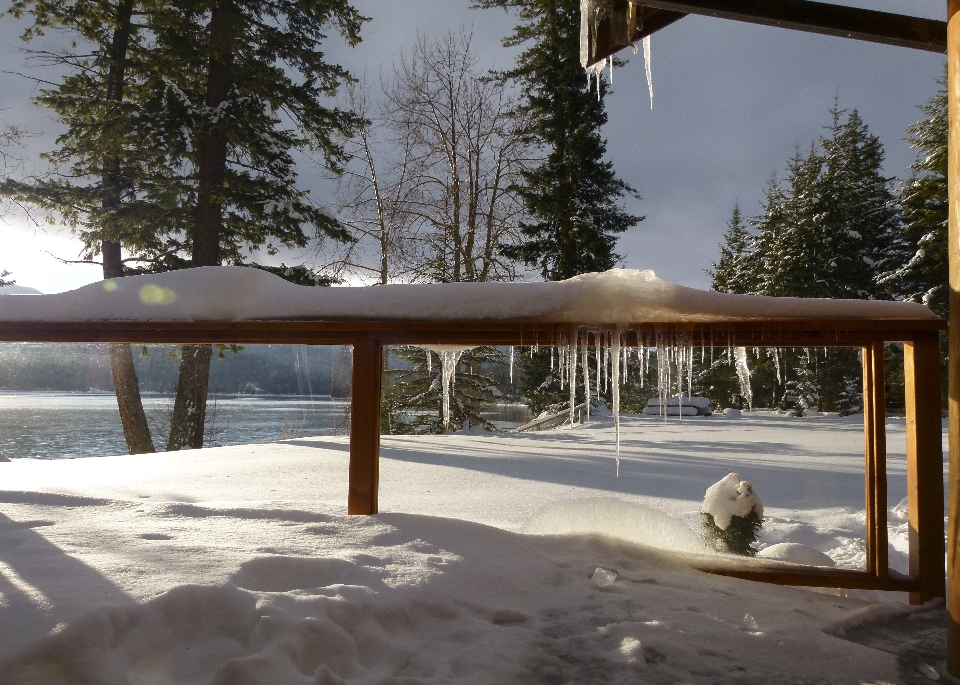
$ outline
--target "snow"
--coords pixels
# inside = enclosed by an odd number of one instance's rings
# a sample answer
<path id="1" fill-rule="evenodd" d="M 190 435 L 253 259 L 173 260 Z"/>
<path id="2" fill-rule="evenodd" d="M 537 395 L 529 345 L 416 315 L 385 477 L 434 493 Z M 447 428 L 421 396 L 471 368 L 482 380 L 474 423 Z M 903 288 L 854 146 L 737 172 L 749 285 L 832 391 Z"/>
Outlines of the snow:
<path id="1" fill-rule="evenodd" d="M 0 466 L 0 683 L 86 683 L 396 684 L 631 683 L 747 684 L 899 682 L 905 667 L 894 642 L 861 644 L 857 635 L 904 617 L 941 619 L 941 608 L 877 604 L 878 593 L 826 594 L 713 576 L 689 569 L 698 541 L 693 531 L 704 487 L 732 467 L 749 476 L 768 501 L 761 544 L 797 543 L 819 550 L 848 568 L 863 551 L 862 420 L 827 416 L 811 419 L 752 412 L 734 421 L 722 416 L 667 422 L 658 418 L 622 417 L 621 478 L 613 474 L 613 417 L 597 417 L 586 427 L 533 434 L 382 436 L 380 516 L 346 517 L 347 439 L 336 436 L 165 454 L 57 460 L 14 460 Z M 906 491 L 904 420 L 890 419 L 888 430 L 890 492 Z M 903 524 L 891 516 L 891 565 L 905 571 Z"/>
<path id="2" fill-rule="evenodd" d="M 135 276 L 90 284 L 73 291 L 48 295 L 13 295 L 0 298 L 0 322 L 57 321 L 146 321 L 347 320 L 540 321 L 590 326 L 668 322 L 723 322 L 741 319 L 751 320 L 829 318 L 911 320 L 935 320 L 937 316 L 921 304 L 903 302 L 784 298 L 718 293 L 685 287 L 658 279 L 652 271 L 617 269 L 602 273 L 587 274 L 559 282 L 414 284 L 332 288 L 299 287 L 263 270 L 241 267 L 202 267 L 157 274 Z"/>
<path id="3" fill-rule="evenodd" d="M 765 548 L 758 553 L 759 557 L 777 560 L 800 565 L 827 567 L 833 567 L 837 565 L 831 557 L 809 546 L 799 543 L 778 543 Z"/>
<path id="4" fill-rule="evenodd" d="M 741 479 L 738 473 L 730 473 L 719 481 L 707 488 L 701 509 L 702 513 L 713 515 L 714 523 L 722 530 L 726 530 L 730 526 L 733 515 L 743 518 L 755 511 L 762 520 L 764 511 L 761 499 L 753 489 L 750 483 Z"/>

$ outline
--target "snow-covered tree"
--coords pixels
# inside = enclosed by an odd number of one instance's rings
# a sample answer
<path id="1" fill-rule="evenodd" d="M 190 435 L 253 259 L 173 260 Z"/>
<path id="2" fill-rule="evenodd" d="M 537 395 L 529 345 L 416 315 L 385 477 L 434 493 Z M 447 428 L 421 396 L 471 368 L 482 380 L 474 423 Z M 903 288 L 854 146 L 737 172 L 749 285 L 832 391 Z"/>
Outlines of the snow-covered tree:
<path id="1" fill-rule="evenodd" d="M 949 135 L 946 78 L 945 73 L 939 81 L 940 89 L 927 103 L 919 106 L 926 118 L 908 127 L 908 140 L 917 153 L 911 168 L 911 177 L 902 183 L 903 232 L 907 245 L 906 262 L 891 278 L 906 299 L 922 302 L 943 317 L 948 316 L 949 270 L 948 247 L 948 139 Z"/>
<path id="2" fill-rule="evenodd" d="M 712 278 L 712 289 L 717 292 L 738 293 L 742 294 L 752 292 L 755 288 L 755 270 L 751 263 L 752 254 L 752 238 L 741 212 L 739 203 L 735 203 L 723 240 L 720 246 L 721 255 L 719 262 L 711 262 L 711 268 L 705 271 Z"/>

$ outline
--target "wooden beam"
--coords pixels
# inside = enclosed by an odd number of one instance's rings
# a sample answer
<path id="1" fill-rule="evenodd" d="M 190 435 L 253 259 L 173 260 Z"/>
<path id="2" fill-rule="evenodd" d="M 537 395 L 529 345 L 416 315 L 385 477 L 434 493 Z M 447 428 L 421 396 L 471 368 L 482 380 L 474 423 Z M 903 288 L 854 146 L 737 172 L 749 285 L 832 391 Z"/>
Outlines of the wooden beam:
<path id="1" fill-rule="evenodd" d="M 885 418 L 885 372 L 883 343 L 879 341 L 863 348 L 863 397 L 865 453 L 866 562 L 866 571 L 880 578 L 887 578 L 889 574 L 888 552 Z"/>
<path id="2" fill-rule="evenodd" d="M 953 675 L 960 676 L 960 557 L 958 547 L 960 543 L 960 432 L 960 215 L 957 210 L 960 199 L 960 0 L 948 0 L 948 50 L 947 54 L 948 76 L 949 137 L 948 160 L 949 228 L 948 232 L 949 260 L 949 351 L 948 355 L 949 377 L 948 422 L 949 444 L 949 513 L 947 543 L 947 582 L 948 634 L 947 667 Z"/>
<path id="3" fill-rule="evenodd" d="M 376 339 L 367 338 L 354 341 L 353 348 L 353 363 L 351 399 L 348 515 L 372 515 L 378 512 L 380 413 L 382 359 L 382 346 Z"/>
<path id="4" fill-rule="evenodd" d="M 591 66 L 634 44 L 655 32 L 683 18 L 687 14 L 651 7 L 643 7 L 636 3 L 623 0 L 605 0 L 594 2 L 591 6 L 591 11 L 601 8 L 609 14 L 598 22 L 590 22 L 586 35 L 588 42 L 588 58 L 585 67 Z"/>
<path id="5" fill-rule="evenodd" d="M 812 567 L 786 568 L 767 567 L 763 568 L 739 568 L 731 566 L 716 566 L 708 564 L 699 564 L 695 562 L 691 565 L 698 570 L 712 574 L 780 585 L 793 586 L 915 592 L 919 586 L 919 581 L 911 577 L 892 577 L 880 578 L 868 572 L 841 569 Z"/>
<path id="6" fill-rule="evenodd" d="M 945 597 L 943 509 L 943 460 L 941 444 L 941 414 L 939 341 L 936 335 L 928 339 L 904 345 L 904 367 L 906 410 L 907 486 L 909 509 L 909 573 L 920 580 L 919 591 L 911 593 L 911 603 L 920 604 L 932 599 Z"/>
<path id="7" fill-rule="evenodd" d="M 383 344 L 457 344 L 514 345 L 547 344 L 579 326 L 565 322 L 533 321 L 393 321 L 349 320 L 348 321 L 168 321 L 0 322 L 0 341 L 15 342 L 241 343 L 250 344 L 351 344 L 359 337 L 375 337 Z M 655 332 L 685 333 L 696 342 L 726 346 L 729 339 L 742 347 L 779 347 L 861 346 L 875 341 L 906 342 L 930 332 L 944 330 L 946 323 L 938 319 L 902 320 L 848 320 L 818 319 L 743 320 L 717 323 L 675 322 L 625 324 L 631 345 L 636 342 L 636 333 L 651 335 Z M 591 330 L 617 327 L 621 322 L 578 328 Z"/>
<path id="8" fill-rule="evenodd" d="M 947 49 L 947 29 L 946 22 L 807 0 L 642 0 L 642 6 L 680 13 L 710 16 L 834 36 L 942 53 Z"/>

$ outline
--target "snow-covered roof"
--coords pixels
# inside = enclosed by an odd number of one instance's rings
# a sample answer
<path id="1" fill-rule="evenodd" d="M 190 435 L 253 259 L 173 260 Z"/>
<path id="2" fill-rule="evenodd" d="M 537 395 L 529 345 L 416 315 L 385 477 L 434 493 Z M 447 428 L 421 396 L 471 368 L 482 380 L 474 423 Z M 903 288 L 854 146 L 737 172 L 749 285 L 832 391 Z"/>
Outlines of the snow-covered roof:
<path id="1" fill-rule="evenodd" d="M 204 267 L 158 274 L 137 276 L 94 283 L 69 292 L 50 295 L 11 294 L 0 298 L 0 322 L 171 321 L 343 320 L 360 321 L 526 321 L 588 325 L 641 323 L 724 322 L 748 320 L 833 319 L 918 321 L 938 319 L 927 307 L 914 303 L 879 301 L 779 298 L 702 291 L 660 280 L 652 271 L 618 269 L 583 275 L 560 282 L 415 284 L 326 288 L 297 286 L 263 270 L 241 267 Z"/>

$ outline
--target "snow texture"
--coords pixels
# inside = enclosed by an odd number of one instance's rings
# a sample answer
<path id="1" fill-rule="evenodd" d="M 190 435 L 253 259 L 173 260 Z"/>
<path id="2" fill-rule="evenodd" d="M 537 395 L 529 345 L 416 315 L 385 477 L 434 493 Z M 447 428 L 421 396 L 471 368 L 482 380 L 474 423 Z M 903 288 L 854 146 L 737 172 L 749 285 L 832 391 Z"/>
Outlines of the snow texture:
<path id="1" fill-rule="evenodd" d="M 0 465 L 0 683 L 131 685 L 502 685 L 678 683 L 709 685 L 847 684 L 903 682 L 897 652 L 850 640 L 922 608 L 882 605 L 858 599 L 701 574 L 685 564 L 699 543 L 683 522 L 696 522 L 703 485 L 728 466 L 748 467 L 770 503 L 762 541 L 813 546 L 849 568 L 863 552 L 862 423 L 851 417 L 800 418 L 754 412 L 736 421 L 717 416 L 696 423 L 624 416 L 621 479 L 614 478 L 612 458 L 613 419 L 601 411 L 589 427 L 534 434 L 383 436 L 379 516 L 345 517 L 348 439 L 334 436 L 174 453 L 61 460 L 17 459 Z M 905 425 L 893 418 L 888 426 L 890 492 L 905 491 Z M 904 534 L 892 534 L 891 563 L 905 571 Z"/>
<path id="2" fill-rule="evenodd" d="M 763 503 L 748 481 L 743 481 L 737 473 L 730 473 L 716 483 L 707 488 L 700 512 L 712 515 L 715 523 L 722 530 L 726 530 L 730 525 L 732 516 L 745 517 L 754 510 L 762 520 L 764 514 Z"/>
<path id="3" fill-rule="evenodd" d="M 263 270 L 241 267 L 201 267 L 157 274 L 134 276 L 95 283 L 65 293 L 46 295 L 12 295 L 0 298 L 0 322 L 59 321 L 208 321 L 275 320 L 334 320 L 379 321 L 402 320 L 486 321 L 520 320 L 607 326 L 664 322 L 723 322 L 738 319 L 753 320 L 823 318 L 929 320 L 938 318 L 928 308 L 916 303 L 863 300 L 780 298 L 710 292 L 681 286 L 658 279 L 653 272 L 621 269 L 582 275 L 561 282 L 409 284 L 362 287 L 320 288 L 295 285 Z"/>

